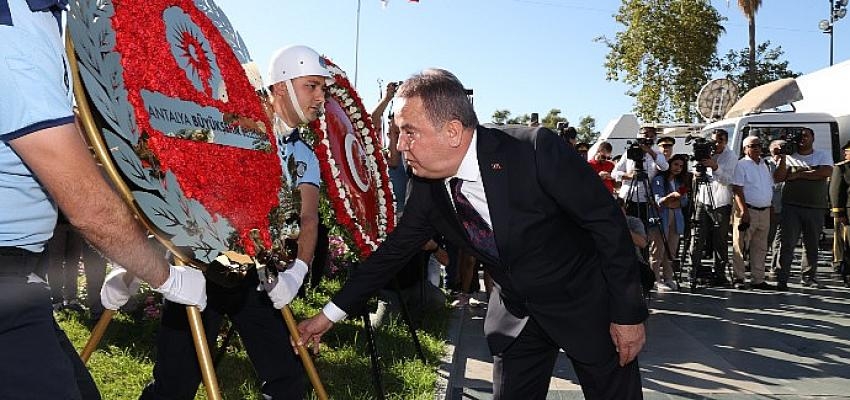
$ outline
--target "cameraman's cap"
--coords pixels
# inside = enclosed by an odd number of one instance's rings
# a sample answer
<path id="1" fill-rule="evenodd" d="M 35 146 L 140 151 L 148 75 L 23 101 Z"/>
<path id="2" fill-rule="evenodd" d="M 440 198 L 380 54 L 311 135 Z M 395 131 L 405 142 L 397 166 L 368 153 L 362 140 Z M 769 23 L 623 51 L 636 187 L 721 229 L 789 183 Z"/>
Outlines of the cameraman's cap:
<path id="1" fill-rule="evenodd" d="M 657 140 L 657 144 L 660 145 L 666 145 L 664 144 L 674 145 L 676 141 L 674 137 L 666 136 L 662 136 L 664 137 L 659 137 Z"/>

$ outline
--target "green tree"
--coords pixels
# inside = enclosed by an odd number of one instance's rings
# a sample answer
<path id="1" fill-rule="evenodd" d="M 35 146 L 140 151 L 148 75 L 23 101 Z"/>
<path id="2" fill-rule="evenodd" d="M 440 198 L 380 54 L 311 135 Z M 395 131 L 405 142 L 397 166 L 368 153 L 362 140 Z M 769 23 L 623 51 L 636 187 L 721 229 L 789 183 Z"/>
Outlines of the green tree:
<path id="1" fill-rule="evenodd" d="M 742 12 L 748 20 L 749 35 L 748 60 L 749 58 L 747 80 L 747 86 L 751 88 L 757 86 L 755 83 L 757 78 L 756 59 L 755 16 L 763 1 L 760 0 L 738 0 L 738 5 Z"/>
<path id="2" fill-rule="evenodd" d="M 567 118 L 560 115 L 562 110 L 554 108 L 549 111 L 545 117 L 541 120 L 542 126 L 552 129 L 556 129 L 559 122 L 568 122 Z"/>
<path id="3" fill-rule="evenodd" d="M 578 142 L 590 143 L 591 144 L 595 142 L 598 139 L 600 132 L 596 130 L 596 121 L 594 117 L 589 115 L 581 117 L 578 127 L 576 127 L 577 134 L 577 138 Z"/>
<path id="4" fill-rule="evenodd" d="M 506 109 L 500 110 L 495 110 L 491 118 L 491 122 L 498 125 L 504 125 L 511 115 L 510 111 Z"/>
<path id="5" fill-rule="evenodd" d="M 528 114 L 524 114 L 513 118 L 510 118 L 506 120 L 506 124 L 511 124 L 526 125 L 530 122 L 531 118 L 532 117 Z"/>
<path id="6" fill-rule="evenodd" d="M 771 42 L 767 41 L 757 46 L 755 68 L 750 68 L 749 48 L 745 48 L 741 50 L 729 50 L 725 55 L 714 60 L 712 69 L 739 84 L 740 93 L 745 93 L 755 87 L 781 78 L 796 77 L 800 74 L 789 69 L 789 62 L 781 59 L 784 53 L 781 46 L 771 47 Z M 751 70 L 756 72 L 755 78 L 746 79 Z"/>
<path id="7" fill-rule="evenodd" d="M 605 63 L 608 80 L 620 80 L 631 87 L 626 93 L 636 99 L 634 110 L 641 120 L 659 122 L 673 119 L 684 122 L 693 120 L 696 114 L 691 106 L 701 86 L 708 80 L 712 61 L 715 56 L 718 40 L 724 29 L 720 23 L 726 19 L 706 0 L 623 0 L 618 12 L 613 18 L 626 29 L 617 33 L 613 39 L 602 37 L 596 39 L 610 48 Z"/>

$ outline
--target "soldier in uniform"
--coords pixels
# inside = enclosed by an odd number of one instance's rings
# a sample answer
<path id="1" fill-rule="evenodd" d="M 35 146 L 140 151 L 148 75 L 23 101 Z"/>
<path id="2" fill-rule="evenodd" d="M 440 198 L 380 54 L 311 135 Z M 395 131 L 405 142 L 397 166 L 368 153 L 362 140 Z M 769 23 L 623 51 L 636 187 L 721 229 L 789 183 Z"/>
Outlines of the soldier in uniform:
<path id="1" fill-rule="evenodd" d="M 832 206 L 832 210 L 835 228 L 833 248 L 833 264 L 839 272 L 846 287 L 850 287 L 850 269 L 846 258 L 848 255 L 847 247 L 850 242 L 850 226 L 848 226 L 848 208 L 850 208 L 850 140 L 842 148 L 844 160 L 834 165 L 829 187 L 830 202 Z"/>
<path id="2" fill-rule="evenodd" d="M 318 160 L 312 150 L 301 138 L 297 127 L 317 119 L 323 110 L 327 80 L 331 75 L 319 54 L 306 46 L 292 46 L 277 51 L 269 64 L 271 84 L 268 88 L 274 129 L 282 167 L 281 203 L 283 207 L 292 212 L 289 216 L 299 222 L 296 257 L 272 283 L 258 276 L 257 269 L 252 268 L 236 287 L 224 287 L 210 280 L 207 285 L 210 305 L 202 315 L 208 343 L 214 343 L 224 315 L 228 316 L 238 332 L 255 369 L 264 399 L 303 399 L 306 388 L 304 371 L 290 344 L 290 336 L 279 309 L 290 303 L 299 291 L 313 258 L 318 229 L 318 206 L 320 179 Z M 158 356 L 154 371 L 154 380 L 144 389 L 141 400 L 194 400 L 201 376 L 185 312 L 174 304 L 166 301 L 157 340 Z"/>

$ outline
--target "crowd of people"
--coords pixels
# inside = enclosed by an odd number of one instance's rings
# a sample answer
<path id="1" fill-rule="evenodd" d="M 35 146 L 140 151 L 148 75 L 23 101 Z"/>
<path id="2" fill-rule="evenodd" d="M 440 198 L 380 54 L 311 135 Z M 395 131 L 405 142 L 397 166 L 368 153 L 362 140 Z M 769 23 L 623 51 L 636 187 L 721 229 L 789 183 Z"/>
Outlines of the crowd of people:
<path id="1" fill-rule="evenodd" d="M 716 128 L 704 142 L 706 154 L 673 154 L 674 136 L 657 137 L 657 128 L 645 125 L 639 131 L 633 157 L 626 154 L 611 158 L 611 145 L 602 141 L 588 162 L 608 189 L 624 206 L 627 214 L 641 220 L 647 245 L 643 255 L 655 278 L 651 288 L 660 292 L 678 289 L 681 282 L 681 259 L 690 262 L 692 284 L 743 289 L 787 291 L 795 247 L 802 236 L 803 249 L 801 284 L 806 287 L 824 288 L 817 276 L 817 255 L 819 242 L 830 203 L 834 222 L 833 268 L 846 285 L 850 285 L 846 259 L 848 182 L 846 178 L 850 156 L 850 143 L 843 145 L 844 160 L 834 165 L 829 153 L 814 148 L 815 133 L 809 128 L 791 128 L 785 135 L 768 143 L 756 134 L 743 138 L 741 155 L 734 154 L 728 131 Z M 713 259 L 710 265 L 703 265 L 705 257 Z M 569 135 L 563 134 L 564 139 L 573 144 Z M 690 240 L 680 247 L 682 238 Z M 772 257 L 765 267 L 769 252 Z M 729 258 L 730 238 L 732 251 Z"/>

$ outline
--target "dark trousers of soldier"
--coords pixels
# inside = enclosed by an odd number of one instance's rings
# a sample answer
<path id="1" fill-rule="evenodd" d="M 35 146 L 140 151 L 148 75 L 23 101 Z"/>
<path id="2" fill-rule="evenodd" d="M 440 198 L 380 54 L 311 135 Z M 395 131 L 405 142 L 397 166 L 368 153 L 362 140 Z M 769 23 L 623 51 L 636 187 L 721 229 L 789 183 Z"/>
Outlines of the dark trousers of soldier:
<path id="1" fill-rule="evenodd" d="M 274 309 L 266 292 L 257 290 L 258 281 L 256 270 L 252 269 L 236 288 L 225 288 L 207 280 L 208 305 L 202 314 L 207 341 L 211 347 L 215 346 L 223 316 L 227 315 L 238 331 L 250 359 L 255 369 L 258 380 L 262 383 L 261 392 L 269 399 L 303 399 L 306 388 L 305 372 L 290 343 L 290 336 L 279 310 Z M 176 303 L 166 302 L 157 339 L 157 358 L 153 373 L 155 379 L 144 390 L 140 399 L 151 400 L 194 400 L 201 377 L 195 349 L 190 333 L 185 306 Z"/>
<path id="2" fill-rule="evenodd" d="M 711 208 L 704 204 L 696 204 L 696 223 L 694 228 L 690 251 L 691 265 L 697 269 L 697 278 L 709 278 L 722 283 L 726 278 L 726 268 L 729 263 L 728 249 L 729 245 L 728 240 L 730 225 L 731 205 L 719 206 L 712 212 Z M 708 231 L 712 231 L 713 269 L 713 276 L 709 277 L 701 274 L 702 268 L 703 248 L 705 244 L 705 239 Z"/>
<path id="3" fill-rule="evenodd" d="M 46 399 L 97 400 L 100 396 L 92 378 L 65 334 L 54 320 L 49 287 L 43 282 L 28 282 L 27 275 L 34 271 L 38 262 L 38 255 L 19 249 L 0 248 L 0 400 Z"/>

